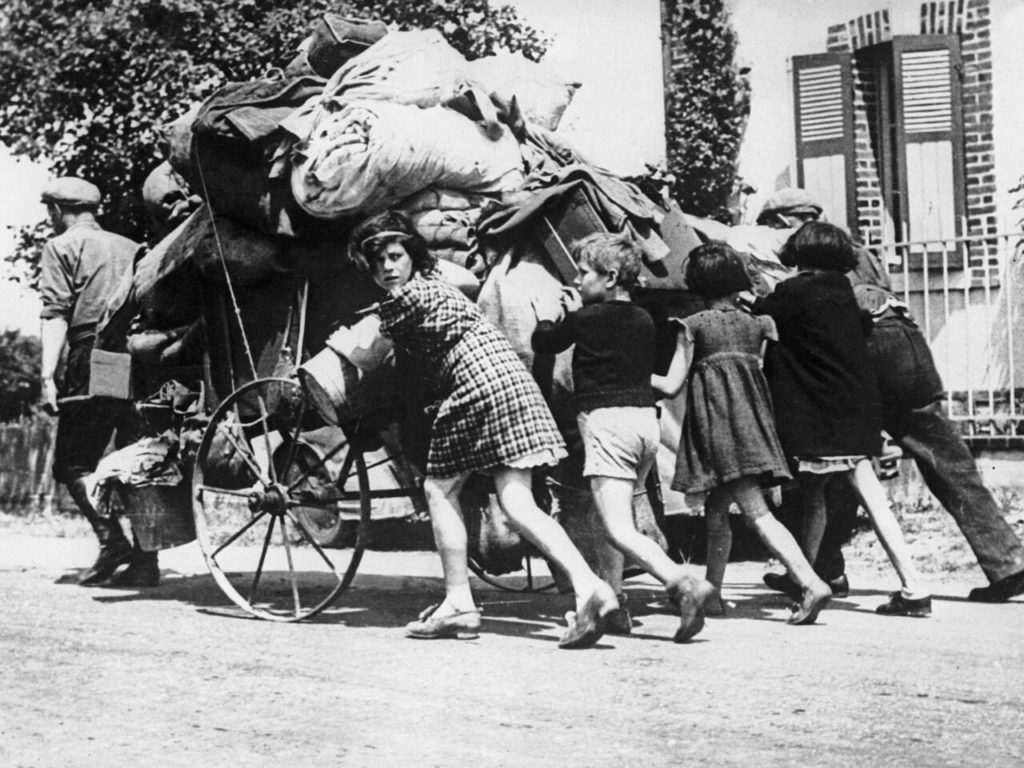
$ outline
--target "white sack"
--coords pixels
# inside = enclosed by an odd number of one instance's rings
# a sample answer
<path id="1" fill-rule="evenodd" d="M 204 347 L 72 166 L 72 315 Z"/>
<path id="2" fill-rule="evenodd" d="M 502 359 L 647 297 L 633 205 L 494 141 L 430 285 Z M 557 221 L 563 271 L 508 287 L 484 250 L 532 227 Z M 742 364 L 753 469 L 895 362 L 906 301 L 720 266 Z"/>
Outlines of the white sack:
<path id="1" fill-rule="evenodd" d="M 446 42 L 439 30 L 424 30 L 401 31 L 390 33 L 362 53 L 352 58 L 333 74 L 324 87 L 323 98 L 350 101 L 383 101 L 427 107 L 436 106 L 452 98 L 465 88 L 466 59 Z"/>
<path id="2" fill-rule="evenodd" d="M 346 105 L 338 111 L 318 110 L 308 139 L 297 146 L 290 186 L 297 203 L 314 217 L 329 219 L 360 213 L 368 214 L 383 210 L 414 193 L 433 185 L 471 192 L 497 192 L 518 189 L 524 181 L 518 141 L 504 128 L 495 141 L 488 138 L 481 127 L 459 114 L 441 107 L 426 108 L 380 102 L 363 102 Z"/>
<path id="3" fill-rule="evenodd" d="M 556 130 L 580 83 L 566 82 L 545 65 L 528 60 L 520 54 L 500 53 L 469 62 L 467 73 L 469 79 L 480 84 L 488 94 L 495 105 L 507 112 L 515 96 L 521 115 L 528 121 L 552 131 Z"/>
<path id="4" fill-rule="evenodd" d="M 437 29 L 392 32 L 341 67 L 326 84 L 322 100 L 364 101 L 371 100 L 430 107 L 448 104 L 476 85 L 483 91 L 498 109 L 507 113 L 514 95 L 524 118 L 550 130 L 556 129 L 579 84 L 566 81 L 546 65 L 530 61 L 520 54 L 502 53 L 469 62 L 445 40 Z"/>

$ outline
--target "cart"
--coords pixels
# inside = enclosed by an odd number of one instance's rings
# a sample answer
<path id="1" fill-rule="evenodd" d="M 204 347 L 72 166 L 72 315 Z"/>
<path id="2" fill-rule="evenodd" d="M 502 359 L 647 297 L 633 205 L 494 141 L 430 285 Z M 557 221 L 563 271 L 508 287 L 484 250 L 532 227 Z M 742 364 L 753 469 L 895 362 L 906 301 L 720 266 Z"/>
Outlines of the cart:
<path id="1" fill-rule="evenodd" d="M 366 548 L 370 523 L 380 504 L 388 499 L 407 499 L 414 510 L 426 510 L 421 480 L 397 441 L 384 428 L 393 414 L 380 414 L 379 403 L 327 416 L 297 377 L 294 350 L 304 350 L 310 337 L 306 321 L 310 303 L 310 281 L 298 278 L 289 285 L 278 285 L 270 296 L 241 297 L 229 284 L 210 291 L 203 304 L 207 320 L 207 384 L 215 404 L 195 455 L 192 470 L 192 500 L 197 538 L 214 581 L 232 602 L 253 617 L 290 623 L 313 617 L 330 607 L 353 581 Z M 476 561 L 469 562 L 472 572 L 494 588 L 531 593 L 555 587 L 555 581 L 536 567 L 535 556 L 524 556 L 524 572 L 510 576 L 489 575 Z M 257 348 L 243 319 L 256 307 L 270 326 L 285 329 Z M 220 399 L 214 394 L 241 379 L 249 378 Z M 287 375 L 258 375 L 269 370 Z"/>

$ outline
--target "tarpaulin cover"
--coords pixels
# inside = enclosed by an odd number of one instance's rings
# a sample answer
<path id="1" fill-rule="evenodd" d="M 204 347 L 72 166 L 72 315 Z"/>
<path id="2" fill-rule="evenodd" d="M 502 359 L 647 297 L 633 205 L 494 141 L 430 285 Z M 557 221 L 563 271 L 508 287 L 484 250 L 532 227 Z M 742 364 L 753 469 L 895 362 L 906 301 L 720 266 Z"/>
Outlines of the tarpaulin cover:
<path id="1" fill-rule="evenodd" d="M 439 186 L 478 192 L 496 192 L 518 188 L 524 182 L 518 141 L 505 129 L 497 140 L 489 139 L 481 127 L 456 112 L 440 107 L 425 108 L 381 102 L 363 102 L 341 106 L 338 111 L 319 110 L 310 138 L 296 148 L 296 163 L 291 176 L 291 188 L 297 202 L 312 216 L 327 219 L 377 212 L 428 186 Z"/>
<path id="2" fill-rule="evenodd" d="M 265 139 L 277 128 L 281 121 L 311 98 L 322 93 L 326 82 L 323 78 L 309 75 L 290 78 L 266 78 L 244 82 L 235 82 L 224 85 L 207 98 L 197 113 L 193 127 L 194 132 L 201 134 L 212 134 L 228 139 L 235 139 L 243 142 L 254 143 Z"/>

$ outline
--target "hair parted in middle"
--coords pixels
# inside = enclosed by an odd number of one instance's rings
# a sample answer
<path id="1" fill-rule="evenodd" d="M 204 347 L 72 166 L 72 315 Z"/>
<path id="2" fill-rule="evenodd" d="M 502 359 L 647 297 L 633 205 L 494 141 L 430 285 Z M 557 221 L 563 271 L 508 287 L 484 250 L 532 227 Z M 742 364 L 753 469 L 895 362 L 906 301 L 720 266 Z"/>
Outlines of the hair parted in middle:
<path id="1" fill-rule="evenodd" d="M 436 259 L 429 251 L 425 240 L 419 233 L 407 215 L 398 211 L 387 211 L 368 218 L 353 229 L 349 236 L 348 249 L 349 258 L 362 271 L 371 272 L 374 262 L 381 256 L 389 242 L 401 242 L 413 262 L 413 270 L 417 272 L 430 271 L 436 264 Z"/>
<path id="2" fill-rule="evenodd" d="M 601 274 L 608 274 L 614 269 L 617 273 L 617 284 L 628 290 L 632 289 L 637 285 L 642 263 L 642 254 L 639 247 L 630 235 L 625 233 L 617 234 L 596 232 L 573 242 L 570 250 L 576 263 L 585 264 Z"/>
<path id="3" fill-rule="evenodd" d="M 858 263 L 856 248 L 850 236 L 841 228 L 826 222 L 815 221 L 805 223 L 787 240 L 780 252 L 779 257 L 782 264 L 788 267 L 807 267 L 834 271 L 845 273 L 854 269 Z"/>
<path id="4" fill-rule="evenodd" d="M 716 299 L 735 293 L 751 289 L 752 282 L 743 257 L 734 249 L 723 241 L 710 241 L 695 248 L 689 253 L 685 266 L 685 278 L 689 290 L 710 299 Z"/>

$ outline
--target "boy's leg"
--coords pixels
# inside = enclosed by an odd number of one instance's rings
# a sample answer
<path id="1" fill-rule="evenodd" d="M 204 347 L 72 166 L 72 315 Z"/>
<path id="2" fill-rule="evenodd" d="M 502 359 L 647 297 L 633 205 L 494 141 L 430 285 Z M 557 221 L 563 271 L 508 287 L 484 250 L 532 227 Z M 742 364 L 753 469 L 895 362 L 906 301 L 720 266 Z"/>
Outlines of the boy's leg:
<path id="1" fill-rule="evenodd" d="M 598 561 L 598 575 L 611 586 L 618 596 L 623 593 L 623 572 L 625 559 L 622 552 L 610 542 L 606 534 L 597 545 L 596 550 Z"/>
<path id="2" fill-rule="evenodd" d="M 612 545 L 649 573 L 664 583 L 677 576 L 682 567 L 672 561 L 656 542 L 637 531 L 633 518 L 633 498 L 636 486 L 635 481 L 612 477 L 595 476 L 588 479 L 602 523 Z"/>
<path id="3" fill-rule="evenodd" d="M 578 612 L 587 600 L 597 595 L 600 609 L 606 613 L 617 606 L 613 590 L 596 575 L 560 525 L 536 506 L 531 485 L 531 474 L 529 470 L 504 467 L 494 472 L 494 479 L 499 503 L 513 527 L 539 549 L 544 556 L 552 561 L 568 574 L 576 596 Z"/>

